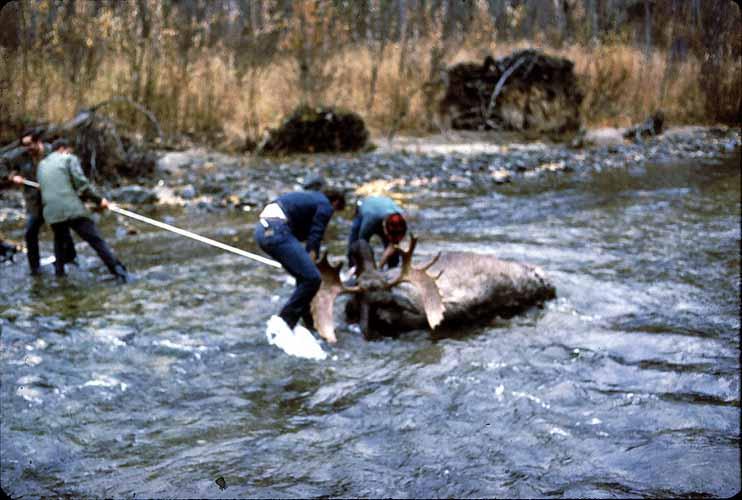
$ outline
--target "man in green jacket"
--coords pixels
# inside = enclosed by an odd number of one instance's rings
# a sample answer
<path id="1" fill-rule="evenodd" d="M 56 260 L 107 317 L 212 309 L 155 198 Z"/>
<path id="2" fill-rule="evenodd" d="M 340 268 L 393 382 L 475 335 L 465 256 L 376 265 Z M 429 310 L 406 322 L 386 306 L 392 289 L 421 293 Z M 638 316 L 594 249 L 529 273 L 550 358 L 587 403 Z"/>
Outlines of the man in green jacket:
<path id="1" fill-rule="evenodd" d="M 70 237 L 70 227 L 95 250 L 113 275 L 124 283 L 128 280 L 128 275 L 125 267 L 114 255 L 107 243 L 103 240 L 82 201 L 89 200 L 99 205 L 103 209 L 108 208 L 108 201 L 93 190 L 81 167 L 79 160 L 72 152 L 70 145 L 65 139 L 60 139 L 53 144 L 54 152 L 40 162 L 38 169 L 38 177 L 42 198 L 44 219 L 51 225 L 54 234 L 55 272 L 57 276 L 65 275 L 63 255 L 65 240 Z"/>
<path id="2" fill-rule="evenodd" d="M 44 223 L 40 190 L 23 184 L 25 180 L 36 181 L 37 167 L 42 159 L 51 153 L 51 145 L 42 141 L 43 128 L 38 127 L 22 132 L 20 139 L 22 153 L 18 155 L 14 163 L 14 175 L 10 175 L 10 180 L 18 186 L 23 186 L 23 193 L 26 211 L 26 225 L 24 235 L 30 272 L 34 276 L 40 273 L 39 233 Z M 74 262 L 76 254 L 73 242 L 71 237 L 64 242 L 63 262 Z"/>

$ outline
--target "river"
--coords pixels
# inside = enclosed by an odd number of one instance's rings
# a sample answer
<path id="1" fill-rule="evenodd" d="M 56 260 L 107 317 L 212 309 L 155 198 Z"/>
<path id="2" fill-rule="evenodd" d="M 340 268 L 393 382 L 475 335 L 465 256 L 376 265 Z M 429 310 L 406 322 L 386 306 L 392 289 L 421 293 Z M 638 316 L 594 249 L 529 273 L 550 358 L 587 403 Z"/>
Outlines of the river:
<path id="1" fill-rule="evenodd" d="M 420 238 L 416 261 L 443 249 L 480 251 L 541 266 L 557 286 L 557 299 L 522 315 L 439 335 L 417 331 L 371 343 L 342 321 L 338 325 L 338 344 L 325 347 L 330 356 L 322 363 L 289 356 L 265 341 L 265 322 L 292 290 L 286 273 L 135 222 L 137 235 L 118 231 L 113 214 L 102 217 L 101 230 L 137 278 L 124 286 L 113 283 L 89 248 L 78 244 L 82 265 L 65 280 L 27 278 L 25 262 L 0 266 L 2 489 L 16 498 L 57 495 L 125 498 L 374 497 L 728 497 L 740 491 L 740 152 L 722 161 L 692 160 L 628 165 L 585 173 L 536 176 L 493 188 L 476 184 L 445 189 L 420 187 L 406 202 L 412 228 Z M 190 213 L 162 208 L 148 214 L 252 252 L 260 252 L 252 239 L 254 212 Z M 351 213 L 335 218 L 326 238 L 332 255 L 342 255 Z M 48 229 L 41 249 L 46 256 L 52 251 Z M 21 240 L 18 224 L 7 233 Z"/>

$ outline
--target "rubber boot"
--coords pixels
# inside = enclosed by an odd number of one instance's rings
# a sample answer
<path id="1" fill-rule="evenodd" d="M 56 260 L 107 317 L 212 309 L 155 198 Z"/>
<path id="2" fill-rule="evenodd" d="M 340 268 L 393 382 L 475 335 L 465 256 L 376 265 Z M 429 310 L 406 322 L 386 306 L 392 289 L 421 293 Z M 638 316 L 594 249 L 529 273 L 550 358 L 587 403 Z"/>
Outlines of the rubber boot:
<path id="1" fill-rule="evenodd" d="M 118 263 L 114 268 L 114 272 L 116 279 L 123 283 L 127 283 L 129 280 L 129 276 L 127 271 L 125 267 L 122 263 Z"/>

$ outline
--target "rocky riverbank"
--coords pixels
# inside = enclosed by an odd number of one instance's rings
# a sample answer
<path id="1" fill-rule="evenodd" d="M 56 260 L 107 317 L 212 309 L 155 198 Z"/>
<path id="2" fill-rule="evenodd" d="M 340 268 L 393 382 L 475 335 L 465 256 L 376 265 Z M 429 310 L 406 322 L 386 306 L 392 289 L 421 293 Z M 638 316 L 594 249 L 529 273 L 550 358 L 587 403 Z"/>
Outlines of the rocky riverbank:
<path id="1" fill-rule="evenodd" d="M 518 142 L 516 137 L 491 133 L 460 132 L 423 138 L 397 138 L 392 142 L 381 140 L 374 151 L 360 154 L 306 155 L 284 158 L 264 158 L 247 155 L 228 155 L 200 148 L 161 154 L 153 177 L 134 181 L 130 185 L 116 188 L 105 185 L 101 179 L 94 179 L 104 194 L 116 203 L 144 208 L 160 205 L 180 207 L 188 211 L 238 210 L 248 212 L 261 207 L 276 195 L 287 190 L 299 189 L 305 177 L 318 172 L 335 185 L 360 195 L 382 191 L 411 196 L 417 189 L 468 189 L 479 186 L 483 190 L 497 189 L 498 184 L 521 182 L 537 176 L 556 175 L 588 175 L 592 172 L 652 162 L 678 161 L 683 159 L 705 161 L 731 155 L 742 146 L 742 136 L 739 128 L 717 127 L 670 128 L 662 135 L 639 142 L 623 140 L 623 129 L 601 129 L 588 132 L 578 145 L 540 142 Z M 0 228 L 21 225 L 24 215 L 20 190 L 0 190 Z"/>

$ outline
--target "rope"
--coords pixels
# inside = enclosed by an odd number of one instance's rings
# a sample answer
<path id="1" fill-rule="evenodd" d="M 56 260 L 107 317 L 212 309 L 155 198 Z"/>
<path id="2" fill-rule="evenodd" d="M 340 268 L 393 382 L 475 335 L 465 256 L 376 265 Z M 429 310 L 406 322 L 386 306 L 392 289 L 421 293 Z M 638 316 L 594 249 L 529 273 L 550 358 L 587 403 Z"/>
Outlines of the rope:
<path id="1" fill-rule="evenodd" d="M 220 242 L 191 232 L 124 209 L 113 204 L 108 207 L 111 211 L 169 231 L 221 249 L 277 268 L 283 267 L 277 261 L 260 256 Z M 39 188 L 39 184 L 35 182 L 24 179 L 23 184 L 33 187 Z"/>

